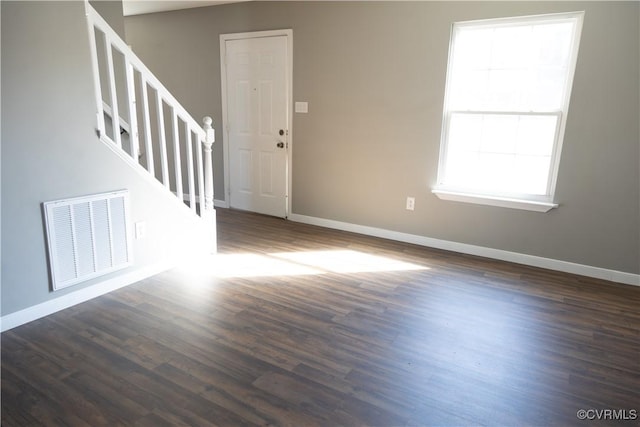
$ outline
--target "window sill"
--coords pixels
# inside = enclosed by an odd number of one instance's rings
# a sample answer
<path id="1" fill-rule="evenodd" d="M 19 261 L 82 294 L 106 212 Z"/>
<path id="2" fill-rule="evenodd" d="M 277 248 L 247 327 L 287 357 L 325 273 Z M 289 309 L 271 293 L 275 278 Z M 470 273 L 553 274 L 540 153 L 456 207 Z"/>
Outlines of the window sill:
<path id="1" fill-rule="evenodd" d="M 437 189 L 433 189 L 432 193 L 436 195 L 439 199 L 445 200 L 485 205 L 500 207 L 533 211 L 540 212 L 547 212 L 552 209 L 558 207 L 558 204 L 536 201 L 481 195 Z"/>

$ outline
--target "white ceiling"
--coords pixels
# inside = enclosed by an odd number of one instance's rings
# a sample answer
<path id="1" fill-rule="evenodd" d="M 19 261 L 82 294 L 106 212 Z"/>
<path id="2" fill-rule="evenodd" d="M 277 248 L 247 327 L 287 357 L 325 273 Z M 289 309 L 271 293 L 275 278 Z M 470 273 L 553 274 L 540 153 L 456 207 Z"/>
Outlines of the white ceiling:
<path id="1" fill-rule="evenodd" d="M 136 15 L 149 13 L 184 9 L 231 3 L 246 1 L 252 1 L 250 0 L 123 0 L 123 12 L 124 16 Z"/>

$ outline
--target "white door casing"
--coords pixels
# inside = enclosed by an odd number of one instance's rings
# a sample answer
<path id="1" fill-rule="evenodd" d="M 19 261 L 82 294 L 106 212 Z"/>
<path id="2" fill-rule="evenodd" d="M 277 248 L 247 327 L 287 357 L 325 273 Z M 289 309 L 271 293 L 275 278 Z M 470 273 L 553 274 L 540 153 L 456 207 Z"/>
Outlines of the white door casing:
<path id="1" fill-rule="evenodd" d="M 230 207 L 286 218 L 290 212 L 291 164 L 291 112 L 292 30 L 280 30 L 264 32 L 221 35 L 222 104 L 223 108 L 223 145 L 225 156 L 225 194 Z"/>

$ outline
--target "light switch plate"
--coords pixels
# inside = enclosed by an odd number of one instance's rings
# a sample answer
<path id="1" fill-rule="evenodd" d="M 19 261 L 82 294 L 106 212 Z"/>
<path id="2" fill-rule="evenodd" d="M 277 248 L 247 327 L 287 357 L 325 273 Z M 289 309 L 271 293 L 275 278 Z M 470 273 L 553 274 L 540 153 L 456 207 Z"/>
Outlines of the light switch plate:
<path id="1" fill-rule="evenodd" d="M 145 237 L 146 233 L 146 222 L 144 221 L 139 221 L 134 224 L 135 226 L 135 239 L 137 240 L 142 239 Z"/>
<path id="2" fill-rule="evenodd" d="M 295 112 L 298 113 L 308 113 L 308 103 L 306 102 L 295 102 Z"/>

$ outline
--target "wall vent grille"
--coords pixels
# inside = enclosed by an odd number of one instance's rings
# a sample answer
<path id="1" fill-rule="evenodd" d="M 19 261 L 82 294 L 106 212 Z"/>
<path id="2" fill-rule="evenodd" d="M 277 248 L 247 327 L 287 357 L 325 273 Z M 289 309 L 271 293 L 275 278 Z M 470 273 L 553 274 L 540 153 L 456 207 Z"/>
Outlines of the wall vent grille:
<path id="1" fill-rule="evenodd" d="M 132 264 L 131 237 L 129 211 L 129 194 L 126 190 L 43 203 L 53 290 L 58 290 L 107 273 L 124 268 Z"/>

